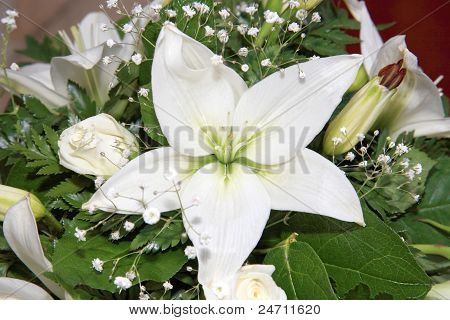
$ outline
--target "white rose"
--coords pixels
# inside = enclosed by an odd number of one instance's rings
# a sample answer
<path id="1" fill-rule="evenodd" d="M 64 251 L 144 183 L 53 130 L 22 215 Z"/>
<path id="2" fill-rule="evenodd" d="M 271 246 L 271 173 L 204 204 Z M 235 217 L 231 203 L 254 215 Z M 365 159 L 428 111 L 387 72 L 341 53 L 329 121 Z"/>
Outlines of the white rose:
<path id="1" fill-rule="evenodd" d="M 284 290 L 277 286 L 271 276 L 275 269 L 274 265 L 248 265 L 240 268 L 240 270 L 230 280 L 222 282 L 215 282 L 209 287 L 204 286 L 205 297 L 210 300 L 222 299 L 243 300 L 286 300 L 287 298 Z"/>
<path id="2" fill-rule="evenodd" d="M 124 155 L 130 154 L 138 152 L 138 144 L 135 136 L 118 123 L 112 116 L 105 114 L 98 115 L 87 119 L 63 131 L 58 142 L 59 148 L 60 165 L 80 174 L 86 174 L 107 177 L 112 175 L 120 169 L 120 167 L 127 163 L 128 159 L 124 159 Z"/>

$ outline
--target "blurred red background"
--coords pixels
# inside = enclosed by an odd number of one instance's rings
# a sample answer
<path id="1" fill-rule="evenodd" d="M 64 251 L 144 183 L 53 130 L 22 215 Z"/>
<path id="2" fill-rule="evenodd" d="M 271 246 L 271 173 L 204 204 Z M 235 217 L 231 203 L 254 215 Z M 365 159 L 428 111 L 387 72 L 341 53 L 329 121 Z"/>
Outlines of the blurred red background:
<path id="1" fill-rule="evenodd" d="M 366 0 L 366 4 L 373 19 L 376 24 L 396 22 L 394 26 L 380 33 L 385 41 L 391 37 L 400 34 L 406 34 L 406 39 L 409 50 L 413 52 L 419 59 L 419 64 L 433 81 L 440 75 L 444 75 L 444 78 L 438 86 L 443 88 L 446 95 L 450 95 L 450 67 L 448 63 L 448 59 L 450 51 L 450 0 Z M 350 49 L 353 51 L 358 50 L 358 47 Z"/>

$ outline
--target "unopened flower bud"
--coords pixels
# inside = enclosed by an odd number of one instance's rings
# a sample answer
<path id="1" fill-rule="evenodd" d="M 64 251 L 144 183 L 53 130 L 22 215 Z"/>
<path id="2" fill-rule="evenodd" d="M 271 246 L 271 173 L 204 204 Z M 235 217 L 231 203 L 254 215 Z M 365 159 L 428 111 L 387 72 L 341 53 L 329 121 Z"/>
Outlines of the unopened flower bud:
<path id="1" fill-rule="evenodd" d="M 381 78 L 376 77 L 372 80 L 356 93 L 340 113 L 330 124 L 325 134 L 324 143 L 324 152 L 329 155 L 333 154 L 337 155 L 347 152 L 360 141 L 358 138 L 361 134 L 367 133 L 377 122 L 379 117 L 384 111 L 388 102 L 397 90 L 391 90 L 380 84 Z M 333 144 L 331 138 L 342 138 L 342 143 L 338 144 Z M 347 128 L 346 136 L 341 133 L 341 128 Z"/>
<path id="2" fill-rule="evenodd" d="M 46 212 L 45 208 L 39 199 L 34 195 L 24 190 L 19 189 L 3 185 L 0 185 L 0 221 L 3 221 L 6 213 L 8 209 L 20 200 L 28 196 L 29 198 L 31 208 L 36 220 L 38 220 L 45 216 Z"/>

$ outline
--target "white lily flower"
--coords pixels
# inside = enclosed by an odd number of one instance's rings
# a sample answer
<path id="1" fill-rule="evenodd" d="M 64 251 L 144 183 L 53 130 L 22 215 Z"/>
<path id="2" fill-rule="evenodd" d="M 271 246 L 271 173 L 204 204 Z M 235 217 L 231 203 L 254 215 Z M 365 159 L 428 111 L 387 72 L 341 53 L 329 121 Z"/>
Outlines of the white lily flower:
<path id="1" fill-rule="evenodd" d="M 6 69 L 6 77 L 4 72 L 0 73 L 0 85 L 16 94 L 27 94 L 37 97 L 51 110 L 68 104 L 70 100 L 67 88 L 67 84 L 69 79 L 75 82 L 87 90 L 89 96 L 93 98 L 100 107 L 109 99 L 108 95 L 111 87 L 117 84 L 116 71 L 122 61 L 129 61 L 138 44 L 140 38 L 137 33 L 150 21 L 151 4 L 144 8 L 145 13 L 133 19 L 133 30 L 121 39 L 119 33 L 111 23 L 109 18 L 104 12 L 93 12 L 86 15 L 78 25 L 71 28 L 73 42 L 64 30 L 59 33 L 72 55 L 61 57 L 53 57 L 50 64 L 38 63 L 23 67 L 17 71 Z M 104 56 L 114 56 L 113 61 L 107 65 L 103 65 L 102 60 Z M 111 47 L 107 45 L 112 39 L 117 44 Z M 102 30 L 103 25 L 110 26 L 109 28 Z"/>
<path id="2" fill-rule="evenodd" d="M 360 37 L 361 41 L 361 51 L 364 57 L 364 66 L 370 78 L 375 78 L 384 67 L 397 63 L 402 60 L 402 68 L 406 69 L 406 75 L 398 87 L 398 91 L 392 98 L 392 102 L 388 104 L 387 111 L 381 115 L 380 125 L 388 128 L 393 138 L 406 131 L 414 131 L 415 136 L 425 136 L 450 137 L 450 118 L 445 117 L 439 91 L 437 87 L 418 65 L 417 57 L 407 49 L 404 36 L 396 36 L 384 43 L 376 27 L 371 18 L 364 1 L 352 0 L 344 0 L 355 19 L 361 23 Z"/>
<path id="3" fill-rule="evenodd" d="M 5 238 L 9 245 L 16 255 L 36 276 L 51 292 L 61 299 L 71 299 L 66 291 L 57 284 L 45 276 L 44 273 L 52 271 L 52 265 L 49 260 L 45 257 L 40 240 L 37 227 L 33 213 L 30 206 L 30 201 L 27 196 L 10 207 L 6 214 L 3 225 L 3 230 Z M 4 296 L 10 299 L 29 299 L 33 298 L 46 299 L 52 298 L 47 294 L 46 296 L 44 290 L 30 283 L 20 280 L 2 277 L 0 280 L 0 297 Z"/>
<path id="4" fill-rule="evenodd" d="M 157 42 L 152 70 L 152 85 L 155 110 L 161 127 L 171 146 L 150 151 L 133 160 L 108 180 L 83 208 L 93 205 L 102 210 L 127 214 L 143 214 L 148 207 L 157 208 L 161 213 L 181 208 L 174 188 L 178 189 L 184 209 L 183 219 L 186 230 L 197 251 L 199 266 L 198 280 L 208 288 L 216 281 L 235 274 L 257 244 L 265 227 L 271 209 L 310 212 L 364 225 L 362 212 L 358 196 L 343 172 L 322 156 L 304 147 L 321 131 L 345 92 L 353 81 L 362 62 L 359 55 L 338 56 L 311 61 L 285 69 L 283 73 L 275 73 L 249 89 L 237 73 L 223 64 L 213 65 L 210 58 L 215 54 L 205 46 L 184 34 L 173 25 L 166 24 L 162 29 Z M 299 67 L 310 75 L 305 79 L 298 79 Z M 119 191 L 119 197 L 108 197 L 112 189 Z M 293 146 L 299 139 L 303 144 L 297 148 Z"/>

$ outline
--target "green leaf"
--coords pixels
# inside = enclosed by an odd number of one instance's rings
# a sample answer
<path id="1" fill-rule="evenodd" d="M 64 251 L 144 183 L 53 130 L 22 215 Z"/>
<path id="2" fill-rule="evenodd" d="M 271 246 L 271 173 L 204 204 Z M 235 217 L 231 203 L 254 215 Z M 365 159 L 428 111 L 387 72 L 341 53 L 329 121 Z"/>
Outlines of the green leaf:
<path id="1" fill-rule="evenodd" d="M 276 269 L 273 275 L 274 280 L 285 292 L 288 298 L 292 300 L 310 300 L 337 299 L 331 286 L 326 269 L 319 257 L 311 246 L 304 242 L 293 242 L 291 243 L 286 243 L 269 251 L 264 260 L 264 264 L 274 265 Z"/>
<path id="2" fill-rule="evenodd" d="M 113 282 L 115 276 L 124 276 L 127 271 L 131 268 L 136 255 L 131 255 L 120 260 L 111 280 L 108 278 L 112 271 L 112 260 L 126 255 L 130 246 L 130 241 L 121 241 L 117 243 L 113 243 L 105 236 L 93 233 L 88 233 L 86 242 L 78 242 L 74 236 L 75 228 L 75 223 L 69 220 L 65 220 L 65 232 L 61 239 L 57 241 L 52 259 L 53 271 L 58 277 L 64 280 L 66 286 L 72 289 L 81 285 L 85 285 L 95 289 L 107 290 L 111 292 L 117 292 L 118 290 Z M 142 255 L 137 266 L 139 273 L 140 280 L 145 281 L 150 280 L 158 282 L 163 282 L 174 276 L 181 268 L 187 260 L 182 249 L 171 249 L 162 253 Z M 92 269 L 91 262 L 94 258 L 99 258 L 105 261 L 103 273 L 100 273 Z M 137 284 L 139 279 L 135 279 L 132 284 Z"/>
<path id="3" fill-rule="evenodd" d="M 450 191 L 450 157 L 440 158 L 427 182 L 424 196 L 419 206 L 418 215 L 425 218 L 431 219 L 446 226 L 450 226 Z"/>
<path id="4" fill-rule="evenodd" d="M 142 120 L 145 127 L 145 130 L 149 137 L 163 146 L 168 145 L 168 143 L 162 131 L 157 118 L 152 101 L 151 94 L 151 90 L 148 98 L 143 97 L 139 97 L 139 103 L 140 101 Z"/>
<path id="5" fill-rule="evenodd" d="M 82 190 L 85 186 L 81 185 L 79 180 L 67 178 L 67 179 L 61 182 L 57 185 L 50 189 L 47 193 L 47 197 L 52 198 L 56 198 L 67 194 L 76 193 Z"/>
<path id="6" fill-rule="evenodd" d="M 182 233 L 184 232 L 184 228 L 182 223 L 178 221 L 167 223 L 162 221 L 155 225 L 148 225 L 143 228 L 140 232 L 133 240 L 130 246 L 130 249 L 133 250 L 140 248 L 149 243 L 152 242 L 158 245 L 159 249 L 164 250 L 177 245 L 181 242 L 183 243 L 186 241 L 186 237 L 182 239 Z"/>
<path id="7" fill-rule="evenodd" d="M 316 252 L 324 264 L 329 275 L 336 285 L 335 289 L 338 296 L 341 297 L 361 283 L 365 285 L 370 289 L 370 297 L 374 298 L 381 294 L 387 294 L 396 299 L 419 299 L 424 297 L 431 285 L 430 280 L 416 262 L 409 249 L 400 237 L 363 204 L 364 215 L 367 226 L 363 228 L 354 224 L 342 222 L 330 218 L 307 214 L 297 214 L 289 220 L 290 230 L 299 233 L 299 239 L 309 244 Z"/>
<path id="8" fill-rule="evenodd" d="M 27 35 L 25 39 L 26 45 L 26 49 L 17 50 L 16 52 L 23 55 L 27 56 L 35 60 L 45 62 L 50 62 L 51 58 L 57 56 L 64 56 L 69 54 L 67 49 L 60 39 L 57 41 L 45 36 L 41 43 L 40 43 L 32 36 Z"/>
<path id="9" fill-rule="evenodd" d="M 69 80 L 67 87 L 68 92 L 74 103 L 76 111 L 81 119 L 85 119 L 96 115 L 97 111 L 95 102 L 91 99 L 84 88 L 82 88 L 77 84 Z"/>

